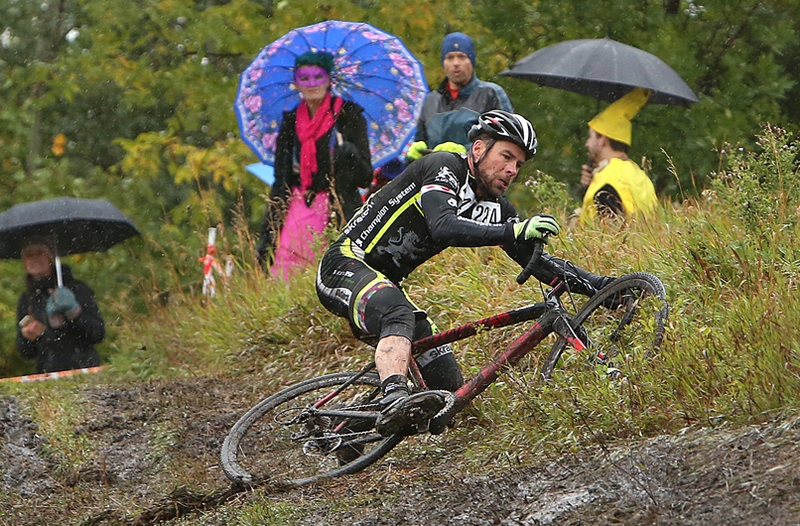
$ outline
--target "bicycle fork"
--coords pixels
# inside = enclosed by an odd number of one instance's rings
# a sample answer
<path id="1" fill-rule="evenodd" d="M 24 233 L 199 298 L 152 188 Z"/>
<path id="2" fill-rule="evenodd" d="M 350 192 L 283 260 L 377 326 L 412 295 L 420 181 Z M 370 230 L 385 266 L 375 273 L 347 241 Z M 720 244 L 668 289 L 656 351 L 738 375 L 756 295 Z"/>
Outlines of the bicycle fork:
<path id="1" fill-rule="evenodd" d="M 589 342 L 584 342 L 576 333 L 566 317 L 562 314 L 555 319 L 553 323 L 553 331 L 563 338 L 577 351 L 581 351 L 587 348 Z"/>

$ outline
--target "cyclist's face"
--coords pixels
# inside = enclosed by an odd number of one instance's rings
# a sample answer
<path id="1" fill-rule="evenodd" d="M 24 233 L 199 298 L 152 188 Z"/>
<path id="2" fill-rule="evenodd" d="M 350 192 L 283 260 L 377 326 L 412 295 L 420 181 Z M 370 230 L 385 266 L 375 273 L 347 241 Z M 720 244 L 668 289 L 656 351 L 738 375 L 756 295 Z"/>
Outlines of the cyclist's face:
<path id="1" fill-rule="evenodd" d="M 478 184 L 477 194 L 481 197 L 499 197 L 505 193 L 518 174 L 519 170 L 526 160 L 524 150 L 519 146 L 513 143 L 505 141 L 496 141 L 492 145 L 490 141 L 478 140 L 473 145 L 473 151 L 474 157 L 477 161 L 475 166 L 477 174 Z"/>
<path id="2" fill-rule="evenodd" d="M 472 77 L 474 68 L 468 56 L 462 52 L 450 52 L 444 57 L 443 66 L 446 76 L 452 85 L 459 88 L 468 84 Z"/>

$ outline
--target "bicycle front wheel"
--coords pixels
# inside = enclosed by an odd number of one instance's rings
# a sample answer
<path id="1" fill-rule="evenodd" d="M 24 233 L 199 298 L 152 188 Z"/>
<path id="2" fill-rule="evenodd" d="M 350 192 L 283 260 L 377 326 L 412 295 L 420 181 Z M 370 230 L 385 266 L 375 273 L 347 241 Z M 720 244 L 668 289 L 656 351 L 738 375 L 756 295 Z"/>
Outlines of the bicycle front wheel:
<path id="1" fill-rule="evenodd" d="M 659 349 L 663 340 L 668 311 L 665 288 L 657 277 L 648 273 L 639 272 L 621 276 L 591 297 L 573 317 L 571 324 L 577 335 L 589 347 L 585 351 L 569 355 L 563 355 L 568 343 L 563 337 L 559 337 L 543 364 L 540 375 L 543 380 L 550 379 L 556 370 L 563 370 L 588 363 L 606 365 L 611 372 L 624 374 L 624 368 L 634 362 L 636 357 L 649 358 Z"/>
<path id="2" fill-rule="evenodd" d="M 319 480 L 357 472 L 372 464 L 386 454 L 402 440 L 402 436 L 383 437 L 374 431 L 374 420 L 341 416 L 350 411 L 377 411 L 375 400 L 380 394 L 380 379 L 372 372 L 360 376 L 325 404 L 323 408 L 338 414 L 332 415 L 319 414 L 309 409 L 358 374 L 349 372 L 330 374 L 295 384 L 265 399 L 251 409 L 232 427 L 221 448 L 221 464 L 226 476 L 234 482 L 252 485 L 267 483 L 277 486 L 288 487 L 309 484 Z"/>

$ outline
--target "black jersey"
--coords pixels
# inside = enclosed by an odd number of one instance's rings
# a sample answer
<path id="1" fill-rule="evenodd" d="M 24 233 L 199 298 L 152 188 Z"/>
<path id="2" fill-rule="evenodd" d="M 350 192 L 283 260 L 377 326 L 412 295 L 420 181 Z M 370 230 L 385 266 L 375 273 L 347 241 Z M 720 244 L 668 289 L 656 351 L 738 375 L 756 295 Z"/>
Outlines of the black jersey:
<path id="1" fill-rule="evenodd" d="M 402 173 L 370 198 L 345 226 L 342 235 L 351 238 L 354 255 L 395 282 L 399 282 L 418 266 L 446 248 L 456 246 L 464 247 L 500 245 L 515 260 L 524 266 L 530 256 L 530 247 L 515 243 L 512 226 L 519 218 L 513 206 L 505 197 L 479 200 L 475 194 L 475 180 L 470 172 L 465 155 L 448 152 L 434 152 L 414 162 Z"/>

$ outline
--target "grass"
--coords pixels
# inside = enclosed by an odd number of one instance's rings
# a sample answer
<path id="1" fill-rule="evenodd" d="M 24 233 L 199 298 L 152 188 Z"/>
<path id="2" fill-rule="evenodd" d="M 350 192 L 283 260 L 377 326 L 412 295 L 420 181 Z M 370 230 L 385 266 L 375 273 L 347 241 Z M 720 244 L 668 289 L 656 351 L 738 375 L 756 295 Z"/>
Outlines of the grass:
<path id="1" fill-rule="evenodd" d="M 680 431 L 687 426 L 747 425 L 795 414 L 800 404 L 800 250 L 797 241 L 800 224 L 800 185 L 791 139 L 778 130 L 765 129 L 761 152 L 730 159 L 730 169 L 714 176 L 708 191 L 699 199 L 687 199 L 677 207 L 664 202 L 658 217 L 646 222 L 581 225 L 571 221 L 567 212 L 554 211 L 568 228 L 547 249 L 599 274 L 617 275 L 642 270 L 658 275 L 666 286 L 671 310 L 667 337 L 660 354 L 621 381 L 613 381 L 599 369 L 573 369 L 560 382 L 543 385 L 535 381 L 535 372 L 550 346 L 544 344 L 490 388 L 462 416 L 460 427 L 447 434 L 447 448 L 467 469 L 486 470 L 496 465 L 524 465 L 543 455 L 556 455 L 581 447 Z M 287 283 L 265 276 L 245 260 L 212 299 L 188 291 L 176 292 L 167 305 L 153 303 L 145 315 L 132 316 L 119 327 L 106 381 L 121 382 L 201 376 L 261 378 L 275 389 L 326 372 L 357 369 L 371 359 L 371 350 L 353 338 L 346 323 L 321 307 L 314 291 L 314 268 L 306 270 Z M 534 281 L 519 287 L 514 280 L 519 270 L 498 248 L 451 249 L 420 267 L 405 285 L 412 299 L 432 316 L 440 330 L 541 299 L 540 286 Z M 85 444 L 65 431 L 80 410 L 80 396 L 72 382 L 59 387 L 40 385 L 13 388 L 25 398 L 36 421 L 50 437 L 50 449 L 64 456 L 67 466 L 79 465 L 91 452 Z M 486 332 L 454 346 L 466 374 L 476 371 L 515 331 Z M 293 507 L 258 501 L 244 506 L 231 524 L 289 524 L 293 519 Z M 166 428 L 158 433 L 166 448 L 173 435 Z M 431 454 L 436 459 L 439 442 L 430 440 Z"/>
<path id="2" fill-rule="evenodd" d="M 577 372 L 568 385 L 547 388 L 534 384 L 532 372 L 545 348 L 535 350 L 526 370 L 515 371 L 499 392 L 485 395 L 480 407 L 489 428 L 502 421 L 507 430 L 489 444 L 478 441 L 471 447 L 502 450 L 518 448 L 521 436 L 529 443 L 557 450 L 593 441 L 600 435 L 627 437 L 674 431 L 686 425 L 754 422 L 798 404 L 800 393 L 797 284 L 800 277 L 800 251 L 797 246 L 800 177 L 790 169 L 794 149 L 778 146 L 776 141 L 788 139 L 778 130 L 765 130 L 762 152 L 731 160 L 731 170 L 716 175 L 710 189 L 701 200 L 687 200 L 677 208 L 665 203 L 657 219 L 627 225 L 616 223 L 585 225 L 574 224 L 547 249 L 597 273 L 616 275 L 645 269 L 664 280 L 672 310 L 667 339 L 660 357 L 621 387 L 595 371 Z M 247 267 L 207 302 L 185 295 L 166 308 L 156 308 L 148 317 L 120 329 L 122 341 L 148 334 L 145 353 L 118 353 L 113 363 L 116 369 L 141 377 L 202 374 L 232 375 L 247 373 L 279 374 L 282 384 L 330 371 L 356 368 L 370 358 L 370 351 L 352 338 L 346 324 L 320 307 L 313 288 L 313 267 L 288 283 L 267 278 Z M 451 249 L 421 267 L 405 284 L 413 300 L 427 310 L 441 330 L 539 299 L 537 284 L 518 286 L 512 281 L 519 269 L 498 248 Z M 456 351 L 467 373 L 476 369 L 504 342 L 493 332 L 456 344 Z M 762 212 L 755 217 L 746 203 L 757 203 Z M 571 221 L 563 211 L 559 218 L 565 225 Z M 487 458 L 483 450 L 474 457 Z"/>
<path id="3" fill-rule="evenodd" d="M 23 401 L 20 408 L 39 426 L 37 432 L 46 438 L 42 446 L 45 454 L 57 459 L 61 469 L 67 471 L 76 469 L 89 460 L 93 454 L 92 445 L 85 435 L 76 431 L 75 422 L 80 421 L 85 401 L 79 384 L 73 381 L 67 380 L 56 382 L 44 382 L 36 386 L 20 384 L 7 386 L 3 394 L 17 395 Z"/>

